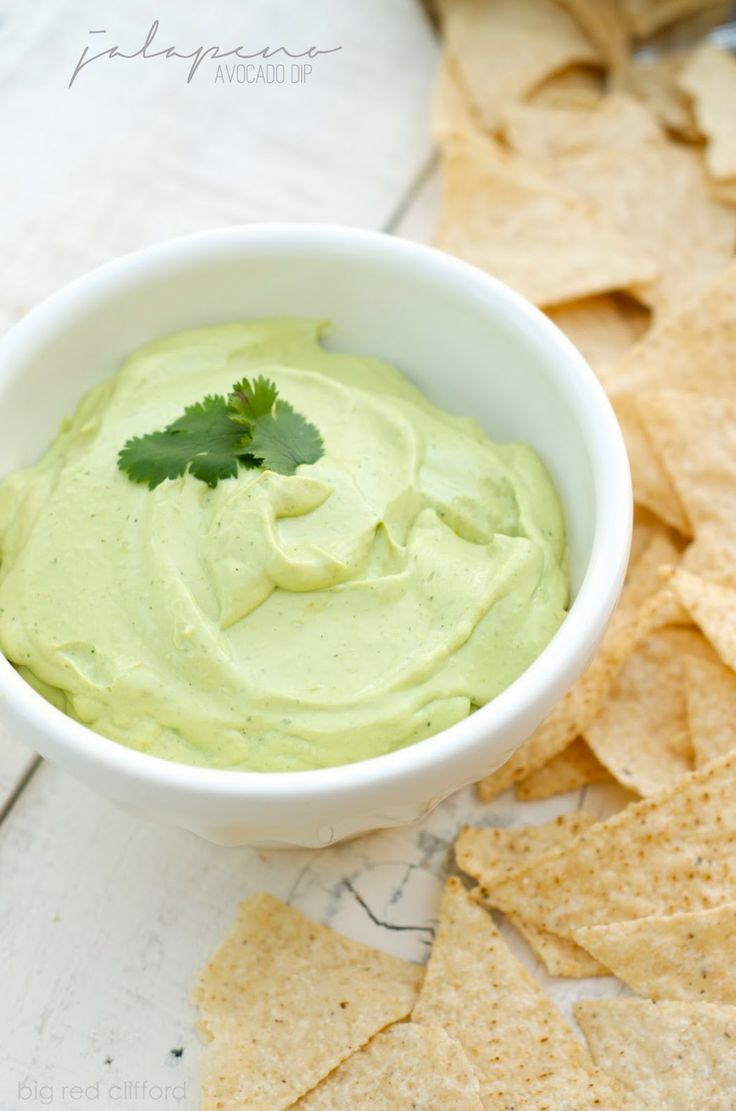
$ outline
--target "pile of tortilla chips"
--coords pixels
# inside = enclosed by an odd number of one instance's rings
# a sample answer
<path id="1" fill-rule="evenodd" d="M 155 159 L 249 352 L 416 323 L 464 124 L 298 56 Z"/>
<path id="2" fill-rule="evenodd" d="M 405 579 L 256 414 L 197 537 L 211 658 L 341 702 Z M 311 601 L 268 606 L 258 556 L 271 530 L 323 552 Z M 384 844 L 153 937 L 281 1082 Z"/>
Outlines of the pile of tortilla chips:
<path id="1" fill-rule="evenodd" d="M 455 845 L 458 866 L 478 883 L 471 891 L 455 876 L 447 883 L 428 965 L 425 970 L 348 939 L 265 893 L 243 901 L 230 932 L 200 974 L 195 991 L 204 1046 L 202 1069 L 202 1111 L 353 1111 L 481 1111 L 485 1109 L 605 1111 L 733 1109 L 736 1092 L 736 785 L 736 751 L 684 775 L 675 784 L 601 822 L 582 810 L 537 827 L 464 829 Z M 487 908 L 503 909 L 552 973 L 573 977 L 614 974 L 638 996 L 579 1001 L 574 1012 L 588 1043 L 589 1053 L 529 971 L 510 953 Z"/>
<path id="2" fill-rule="evenodd" d="M 443 192 L 437 244 L 505 280 L 545 310 L 587 357 L 609 394 L 623 429 L 632 466 L 637 514 L 629 579 L 621 607 L 592 668 L 509 762 L 478 785 L 484 801 L 515 784 L 519 799 L 536 799 L 612 778 L 640 798 L 657 792 L 736 745 L 736 160 L 736 56 L 703 36 L 687 49 L 640 52 L 637 40 L 689 15 L 702 29 L 724 17 L 724 4 L 682 0 L 441 0 L 436 5 L 445 48 L 434 104 L 434 126 L 442 152 Z"/>
<path id="3" fill-rule="evenodd" d="M 456 846 L 460 865 L 489 885 L 470 893 L 456 876 L 447 882 L 431 956 L 425 970 L 351 941 L 265 893 L 242 902 L 232 930 L 199 976 L 195 991 L 204 1046 L 202 1069 L 202 1111 L 480 1111 L 512 1107 L 517 1111 L 677 1109 L 697 1111 L 732 1108 L 736 1082 L 736 995 L 731 974 L 736 906 L 716 902 L 736 881 L 736 869 L 724 847 L 736 824 L 718 830 L 716 812 L 736 780 L 736 763 L 730 756 L 654 801 L 646 801 L 608 822 L 596 823 L 583 813 L 529 830 L 465 830 Z M 601 956 L 628 984 L 658 1000 L 635 998 L 583 1001 L 574 1012 L 589 1044 L 589 1053 L 526 968 L 511 954 L 482 902 L 489 897 L 508 908 L 519 908 L 522 923 L 543 936 L 550 921 L 559 942 Z M 640 862 L 644 848 L 645 867 L 631 867 L 609 908 L 600 892 L 623 862 Z M 569 903 L 560 899 L 560 877 L 572 893 Z M 684 896 L 686 910 L 672 912 Z"/>
<path id="4" fill-rule="evenodd" d="M 206 1043 L 202 1061 L 202 1111 L 359 1111 L 476 1111 L 500 1107 L 622 1111 L 630 1106 L 624 1086 L 599 1070 L 554 1006 L 505 946 L 491 918 L 454 877 L 447 885 L 436 938 L 427 971 L 362 946 L 310 920 L 267 894 L 255 895 L 241 904 L 235 924 L 199 978 L 195 994 L 200 1010 L 200 1031 Z"/>
<path id="5" fill-rule="evenodd" d="M 593 1110 L 725 1111 L 736 1106 L 736 543 L 736 59 L 704 38 L 692 48 L 641 56 L 635 42 L 687 16 L 705 30 L 723 16 L 724 5 L 703 0 L 437 0 L 445 52 L 433 111 L 443 157 L 443 195 L 438 244 L 501 278 L 541 306 L 586 355 L 609 393 L 623 426 L 632 464 L 637 510 L 631 563 L 621 602 L 592 666 L 510 761 L 478 785 L 483 800 L 515 785 L 518 799 L 536 799 L 610 779 L 629 789 L 634 801 L 603 822 L 581 809 L 539 827 L 464 828 L 455 845 L 457 865 L 476 886 L 449 879 L 426 971 L 353 942 L 265 894 L 244 901 L 230 933 L 198 978 L 204 1111 L 353 1111 Z M 501 938 L 490 911 L 505 913 L 550 974 L 575 978 L 615 974 L 631 997 L 580 1002 L 575 1010 L 588 1050 Z"/>
<path id="6" fill-rule="evenodd" d="M 434 106 L 434 128 L 443 152 L 443 201 L 437 239 L 440 246 L 493 273 L 549 312 L 599 368 L 617 358 L 654 321 L 659 323 L 708 286 L 733 257 L 736 231 L 736 57 L 708 43 L 649 62 L 638 61 L 630 54 L 634 7 L 662 20 L 669 5 L 658 0 L 638 5 L 599 0 L 439 0 L 445 50 Z"/>
<path id="7" fill-rule="evenodd" d="M 635 40 L 682 16 L 698 14 L 704 29 L 724 16 L 723 6 L 688 0 L 566 0 L 542 5 L 532 0 L 443 0 L 437 5 L 445 47 L 434 107 L 434 127 L 442 149 L 443 189 L 438 245 L 500 277 L 543 308 L 589 359 L 614 405 L 627 441 L 637 506 L 631 565 L 619 608 L 590 669 L 507 764 L 477 785 L 484 801 L 515 785 L 518 799 L 536 799 L 610 779 L 640 798 L 604 823 L 581 811 L 535 829 L 464 829 L 455 847 L 459 867 L 476 881 L 474 900 L 505 913 L 551 974 L 572 977 L 614 974 L 642 998 L 579 1004 L 576 1014 L 597 1064 L 648 1108 L 736 1108 L 736 992 L 732 970 L 736 947 L 736 155 L 736 57 L 704 37 L 688 49 L 637 52 Z"/>

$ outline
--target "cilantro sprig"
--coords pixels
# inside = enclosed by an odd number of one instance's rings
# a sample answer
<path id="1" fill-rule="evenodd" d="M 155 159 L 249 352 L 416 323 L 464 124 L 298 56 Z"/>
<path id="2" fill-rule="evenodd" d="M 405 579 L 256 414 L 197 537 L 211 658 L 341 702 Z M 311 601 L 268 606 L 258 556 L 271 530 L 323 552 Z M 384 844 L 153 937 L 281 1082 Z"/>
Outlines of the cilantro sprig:
<path id="1" fill-rule="evenodd" d="M 154 489 L 167 479 L 174 479 L 187 473 L 213 487 L 222 479 L 236 477 L 239 467 L 265 469 L 292 476 L 301 463 L 315 463 L 325 452 L 319 431 L 288 403 L 279 397 L 276 385 L 261 375 L 252 381 L 246 378 L 235 384 L 229 396 L 209 395 L 202 401 L 187 407 L 182 415 L 162 430 L 128 440 L 118 455 L 118 466 L 133 481 Z"/>

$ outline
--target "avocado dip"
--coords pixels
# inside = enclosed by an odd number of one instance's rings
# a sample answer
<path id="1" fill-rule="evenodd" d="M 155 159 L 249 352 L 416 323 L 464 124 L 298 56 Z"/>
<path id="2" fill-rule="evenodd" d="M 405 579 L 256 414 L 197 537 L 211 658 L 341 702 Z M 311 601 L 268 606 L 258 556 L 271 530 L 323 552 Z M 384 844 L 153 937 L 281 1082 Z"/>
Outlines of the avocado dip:
<path id="1" fill-rule="evenodd" d="M 86 396 L 39 463 L 0 482 L 0 649 L 32 686 L 66 713 L 114 741 L 172 760 L 211 767 L 274 771 L 300 770 L 355 762 L 418 741 L 459 721 L 503 690 L 534 660 L 559 627 L 569 602 L 565 534 L 561 505 L 549 476 L 533 449 L 522 444 L 493 444 L 474 421 L 446 414 L 428 402 L 397 370 L 376 359 L 329 352 L 320 344 L 324 324 L 290 317 L 204 328 L 162 338 L 132 355 L 117 373 Z M 240 376 L 267 374 L 285 400 L 318 428 L 325 448 L 322 457 L 288 475 L 248 468 L 212 487 L 188 474 L 151 488 L 132 482 L 115 464 L 124 442 L 161 427 L 207 394 L 225 394 Z"/>

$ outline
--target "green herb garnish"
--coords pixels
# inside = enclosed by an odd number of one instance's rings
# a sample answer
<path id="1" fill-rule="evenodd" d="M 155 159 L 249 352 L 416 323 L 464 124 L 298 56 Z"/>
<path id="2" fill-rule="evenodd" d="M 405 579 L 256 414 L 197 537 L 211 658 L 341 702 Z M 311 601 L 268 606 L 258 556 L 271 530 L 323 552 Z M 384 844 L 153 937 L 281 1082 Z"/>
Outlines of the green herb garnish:
<path id="1" fill-rule="evenodd" d="M 325 453 L 319 431 L 287 402 L 279 398 L 276 385 L 262 376 L 251 381 L 246 378 L 235 385 L 229 398 L 210 394 L 203 401 L 187 407 L 182 416 L 162 430 L 129 440 L 118 455 L 118 466 L 133 481 L 147 485 L 153 489 L 165 480 L 178 478 L 187 472 L 213 488 L 222 479 L 236 477 L 239 467 L 261 468 L 292 476 L 301 463 L 315 463 Z"/>

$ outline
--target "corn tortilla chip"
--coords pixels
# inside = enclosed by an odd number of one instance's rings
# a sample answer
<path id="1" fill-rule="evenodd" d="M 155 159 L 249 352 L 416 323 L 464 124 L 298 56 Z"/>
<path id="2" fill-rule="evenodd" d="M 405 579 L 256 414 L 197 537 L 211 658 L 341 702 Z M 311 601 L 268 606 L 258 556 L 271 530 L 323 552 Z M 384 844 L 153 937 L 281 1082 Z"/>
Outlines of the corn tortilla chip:
<path id="1" fill-rule="evenodd" d="M 670 587 L 679 600 L 689 619 L 697 624 L 728 667 L 732 668 L 736 657 L 736 636 L 732 628 L 736 603 L 736 537 L 706 528 L 686 550 L 676 570 L 671 577 Z"/>
<path id="2" fill-rule="evenodd" d="M 578 789 L 589 784 L 608 782 L 612 779 L 610 772 L 600 762 L 582 737 L 578 737 L 561 752 L 536 771 L 516 785 L 516 797 L 522 801 L 533 801 Z"/>
<path id="3" fill-rule="evenodd" d="M 607 392 L 614 397 L 637 392 L 670 389 L 736 396 L 736 376 L 733 369 L 736 364 L 736 261 L 732 261 L 700 295 L 692 300 L 680 311 L 656 325 L 625 355 L 612 367 L 606 381 Z"/>
<path id="4" fill-rule="evenodd" d="M 711 183 L 710 191 L 712 196 L 723 203 L 732 205 L 736 205 L 736 178 L 731 178 L 720 181 Z"/>
<path id="5" fill-rule="evenodd" d="M 636 506 L 634 512 L 630 562 L 630 567 L 634 566 L 645 550 L 651 543 L 655 536 L 663 533 L 668 539 L 673 540 L 675 534 L 665 528 L 658 517 L 645 508 Z"/>
<path id="6" fill-rule="evenodd" d="M 736 1007 L 708 1003 L 654 1002 L 632 999 L 611 999 L 578 1003 L 574 1013 L 584 1033 L 594 1059 L 600 1067 L 621 1081 L 643 1107 L 659 1111 L 733 1111 L 736 1088 Z"/>
<path id="7" fill-rule="evenodd" d="M 521 871 L 494 886 L 494 905 L 564 937 L 574 939 L 576 930 L 586 926 L 711 907 L 736 900 L 736 854 L 733 849 L 736 832 L 736 755 L 729 755 L 681 778 L 674 786 L 653 797 L 631 805 L 604 822 L 596 822 L 563 849 L 554 848 Z"/>
<path id="8" fill-rule="evenodd" d="M 624 94 L 616 94 L 602 98 L 592 106 L 579 107 L 543 106 L 526 103 L 513 104 L 504 114 L 503 129 L 506 140 L 523 157 L 533 159 L 546 159 L 590 149 L 609 149 L 612 145 L 629 151 L 644 141 L 661 139 L 661 131 L 649 112 L 634 99 Z"/>
<path id="9" fill-rule="evenodd" d="M 470 93 L 476 110 L 484 126 L 491 130 L 495 130 L 507 105 L 523 97 L 547 77 L 575 63 L 596 63 L 599 59 L 596 49 L 567 12 L 551 0 L 441 0 L 439 7 L 445 38 L 450 51 L 457 60 L 463 80 Z"/>
<path id="10" fill-rule="evenodd" d="M 711 32 L 730 20 L 733 14 L 732 0 L 701 0 L 700 7 L 681 18 L 656 41 L 665 49 L 682 49 L 688 52 L 692 51 L 693 45 L 710 36 Z"/>
<path id="11" fill-rule="evenodd" d="M 558 936 L 517 915 L 510 914 L 505 917 L 523 937 L 535 956 L 542 964 L 550 975 L 574 979 L 587 978 L 607 975 L 608 970 L 588 952 L 569 939 Z M 474 895 L 487 907 L 493 907 L 492 898 L 483 898 L 478 889 L 474 889 Z"/>
<path id="12" fill-rule="evenodd" d="M 712 6 L 714 0 L 620 0 L 623 13 L 632 34 L 640 38 L 647 37 L 662 28 Z"/>
<path id="13" fill-rule="evenodd" d="M 510 758 L 504 765 L 479 782 L 477 788 L 481 801 L 488 801 L 541 767 L 583 733 L 598 713 L 620 668 L 639 640 L 652 628 L 661 623 L 668 592 L 657 593 L 661 583 L 659 567 L 677 560 L 679 551 L 672 541 L 663 533 L 656 536 L 631 572 L 619 605 L 606 632 L 597 655 L 586 672 L 558 703 L 547 718 Z"/>
<path id="14" fill-rule="evenodd" d="M 455 136 L 445 149 L 443 195 L 437 239 L 438 246 L 499 277 L 536 304 L 547 305 L 650 280 L 656 275 L 656 266 L 602 216 L 596 206 L 556 188 L 521 161 L 475 135 Z"/>
<path id="15" fill-rule="evenodd" d="M 480 125 L 458 71 L 457 64 L 453 58 L 445 52 L 442 59 L 433 94 L 431 114 L 432 122 L 432 131 L 436 138 L 442 141 L 453 135 L 479 130 Z"/>
<path id="16" fill-rule="evenodd" d="M 700 129 L 707 138 L 705 157 L 710 173 L 717 179 L 728 179 L 736 176 L 736 58 L 726 50 L 705 42 L 697 48 L 679 75 L 679 84 L 693 99 L 695 113 Z"/>
<path id="17" fill-rule="evenodd" d="M 482 1111 L 478 1080 L 460 1044 L 439 1028 L 408 1022 L 390 1027 L 348 1058 L 326 1079 L 294 1106 L 305 1111 L 347 1111 L 351 1109 L 369 1111 Z"/>
<path id="18" fill-rule="evenodd" d="M 540 108 L 594 108 L 605 95 L 606 86 L 603 75 L 600 70 L 590 66 L 569 66 L 541 83 L 525 97 L 524 103 L 535 104 Z"/>
<path id="19" fill-rule="evenodd" d="M 684 659 L 686 655 L 715 659 L 715 654 L 705 638 L 697 630 L 684 628 L 665 628 L 654 632 L 640 643 L 624 664 L 600 712 L 585 732 L 586 740 L 599 760 L 624 787 L 641 796 L 651 795 L 675 782 L 694 768 L 694 756 L 688 721 L 685 691 Z"/>
<path id="20" fill-rule="evenodd" d="M 710 761 L 736 749 L 736 673 L 722 663 L 695 657 L 687 657 L 684 662 L 685 697 L 689 729 L 694 752 L 696 766 L 701 767 Z"/>
<path id="21" fill-rule="evenodd" d="M 202 1057 L 203 1111 L 226 1107 L 228 1111 L 273 1111 L 290 1106 L 383 1027 L 408 1015 L 414 1003 L 422 973 L 417 967 L 353 941 L 307 918 L 268 894 L 258 894 L 242 902 L 230 932 L 200 974 L 195 991 L 203 1037 L 208 1041 Z"/>
<path id="22" fill-rule="evenodd" d="M 689 623 L 680 608 L 673 604 L 669 592 L 662 592 L 661 588 L 667 571 L 677 564 L 683 553 L 671 530 L 661 527 L 653 533 L 650 540 L 643 549 L 636 563 L 630 562 L 617 614 L 612 624 L 629 627 L 641 625 L 641 610 L 651 611 L 652 629 L 675 623 Z M 650 626 L 644 622 L 642 636 L 646 634 Z"/>
<path id="23" fill-rule="evenodd" d="M 540 106 L 559 107 L 592 107 L 599 103 L 605 92 L 605 84 L 601 71 L 590 66 L 571 66 L 547 79 L 535 88 L 525 99 L 527 103 Z"/>
<path id="24" fill-rule="evenodd" d="M 576 1111 L 605 1107 L 610 1111 L 624 1106 L 618 1086 L 593 1068 L 587 1055 L 554 1006 L 526 970 L 509 952 L 489 915 L 467 893 L 458 879 L 450 878 L 444 894 L 437 933 L 420 996 L 414 1010 L 413 1021 L 441 1026 L 462 1044 L 479 1078 L 483 1108 L 493 1111 L 500 1107 L 512 1107 L 517 1111 L 538 1111 L 542 1107 L 574 1107 Z"/>
<path id="25" fill-rule="evenodd" d="M 710 195 L 708 177 L 699 151 L 663 138 L 657 141 L 643 141 L 634 150 L 610 144 L 606 149 L 592 149 L 569 152 L 545 164 L 545 170 L 558 187 L 591 202 L 659 268 L 657 278 L 648 284 L 636 283 L 635 294 L 662 317 L 688 303 L 694 294 L 707 286 L 732 259 L 736 237 L 736 214 L 731 206 L 721 204 Z"/>
<path id="26" fill-rule="evenodd" d="M 649 328 L 651 313 L 632 299 L 620 294 L 604 294 L 578 300 L 550 308 L 547 314 L 579 350 L 607 389 L 607 367 L 618 360 Z"/>
<path id="27" fill-rule="evenodd" d="M 579 929 L 575 934 L 577 941 L 607 965 L 612 972 L 638 994 L 655 1000 L 664 999 L 736 1004 L 736 979 L 733 973 L 736 956 L 736 904 L 728 904 L 707 910 L 663 916 L 655 916 Z"/>
<path id="28" fill-rule="evenodd" d="M 623 66 L 628 56 L 628 28 L 618 5 L 610 0 L 559 0 L 569 12 L 598 50 L 602 58 L 610 68 L 617 70 Z"/>
<path id="29" fill-rule="evenodd" d="M 736 534 L 736 398 L 718 397 L 674 390 L 640 394 L 636 398 L 636 405 L 645 433 L 668 474 L 696 533 L 708 527 L 715 527 L 725 534 Z"/>
<path id="30" fill-rule="evenodd" d="M 474 892 L 476 897 L 493 905 L 492 891 L 494 884 L 530 862 L 551 846 L 564 844 L 594 820 L 591 814 L 578 810 L 536 827 L 489 828 L 465 828 L 459 835 L 455 845 L 457 863 L 461 869 L 478 881 L 480 886 Z M 552 975 L 577 978 L 602 974 L 607 971 L 584 950 L 567 939 L 562 939 L 515 916 L 509 918 Z"/>
<path id="31" fill-rule="evenodd" d="M 630 93 L 638 98 L 665 129 L 677 136 L 693 142 L 699 141 L 700 134 L 689 97 L 682 91 L 677 83 L 684 56 L 677 54 L 664 54 L 650 58 L 633 58 L 628 66 L 617 76 L 617 87 Z"/>
<path id="32" fill-rule="evenodd" d="M 725 664 L 736 671 L 736 590 L 694 575 L 679 568 L 672 576 L 671 586 L 690 615 L 714 647 Z"/>
<path id="33" fill-rule="evenodd" d="M 655 451 L 646 434 L 641 420 L 636 396 L 624 395 L 614 399 L 613 406 L 624 438 L 631 469 L 635 504 L 657 515 L 661 521 L 685 537 L 692 536 L 692 528 L 680 499 L 666 470 Z"/>
<path id="34" fill-rule="evenodd" d="M 531 862 L 553 846 L 565 844 L 595 821 L 592 814 L 583 810 L 577 810 L 560 816 L 549 822 L 536 826 L 500 827 L 465 827 L 458 836 L 455 843 L 455 853 L 458 866 L 477 881 L 488 892 L 499 882 Z"/>
<path id="35" fill-rule="evenodd" d="M 682 569 L 707 581 L 736 590 L 736 539 L 718 530 L 706 528 L 700 532 L 695 540 L 685 549 L 679 565 Z"/>

